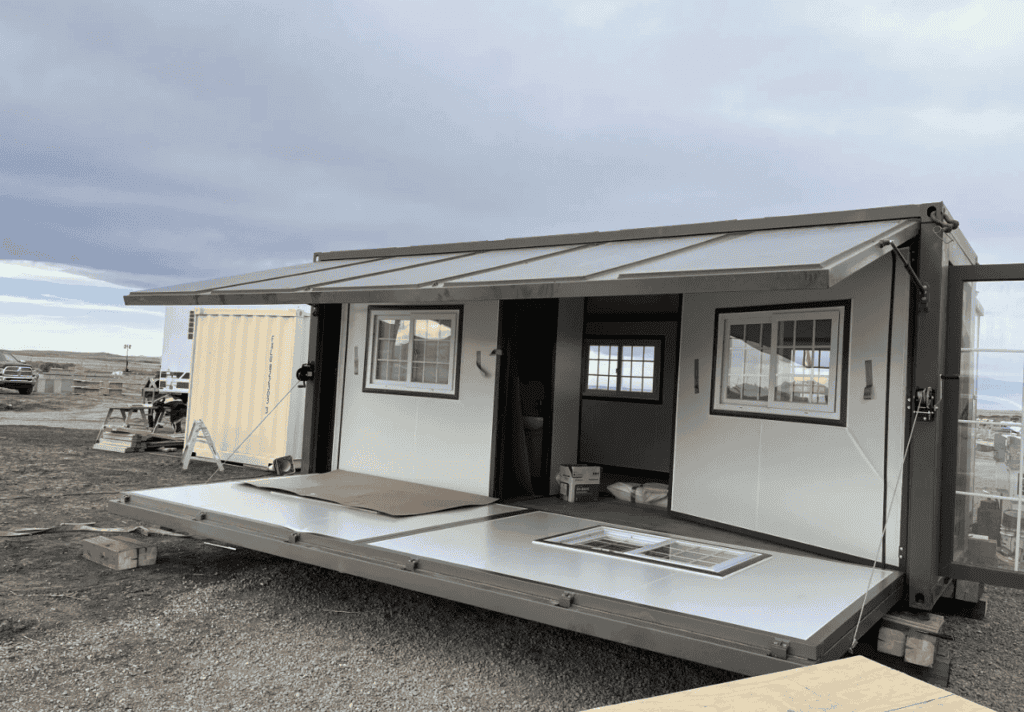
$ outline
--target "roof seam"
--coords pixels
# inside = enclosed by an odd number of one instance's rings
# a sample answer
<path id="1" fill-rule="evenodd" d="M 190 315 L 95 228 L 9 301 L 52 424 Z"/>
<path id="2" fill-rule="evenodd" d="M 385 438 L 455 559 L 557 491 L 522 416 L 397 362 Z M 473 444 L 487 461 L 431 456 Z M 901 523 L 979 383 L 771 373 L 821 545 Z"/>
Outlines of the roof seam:
<path id="1" fill-rule="evenodd" d="M 898 219 L 926 219 L 928 208 L 942 203 L 926 203 L 856 210 L 676 225 L 635 228 L 604 232 L 599 231 L 464 242 L 401 247 L 392 247 L 320 252 L 314 253 L 314 260 L 319 262 L 366 257 L 387 257 L 459 251 L 491 251 L 536 246 L 553 246 L 583 243 L 587 244 L 693 236 L 718 233 L 732 233 L 774 229 L 876 222 Z"/>

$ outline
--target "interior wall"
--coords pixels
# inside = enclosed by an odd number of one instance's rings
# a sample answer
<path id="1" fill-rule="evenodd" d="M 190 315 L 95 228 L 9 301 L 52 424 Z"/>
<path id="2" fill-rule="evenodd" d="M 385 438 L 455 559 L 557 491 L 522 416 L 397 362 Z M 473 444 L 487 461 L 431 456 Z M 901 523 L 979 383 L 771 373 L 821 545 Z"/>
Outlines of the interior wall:
<path id="1" fill-rule="evenodd" d="M 596 321 L 585 324 L 585 337 L 598 337 L 602 336 L 663 337 L 661 399 L 657 402 L 610 399 L 582 398 L 580 411 L 579 456 L 581 462 L 666 473 L 671 473 L 673 431 L 675 411 L 676 377 L 675 366 L 678 343 L 678 323 L 674 321 L 643 321 L 621 322 Z M 678 297 L 674 296 L 674 306 L 678 304 Z"/>
<path id="2" fill-rule="evenodd" d="M 339 439 L 338 468 L 368 474 L 421 483 L 486 496 L 490 487 L 492 424 L 494 413 L 495 357 L 490 353 L 497 347 L 498 301 L 466 302 L 463 313 L 460 378 L 457 399 L 393 393 L 363 392 L 368 305 L 352 304 L 348 322 L 348 353 L 344 394 L 344 411 Z M 476 355 L 479 350 L 486 375 L 476 366 Z M 359 370 L 358 376 L 353 372 L 357 363 Z"/>
<path id="3" fill-rule="evenodd" d="M 684 296 L 680 345 L 679 382 L 691 385 L 695 359 L 699 359 L 699 394 L 692 387 L 678 388 L 677 415 L 671 506 L 673 511 L 864 558 L 875 558 L 882 534 L 883 492 L 887 478 L 891 492 L 902 454 L 904 423 L 907 281 L 898 269 L 893 330 L 893 366 L 888 383 L 886 377 L 892 261 L 882 258 L 829 290 L 699 294 Z M 847 426 L 824 425 L 710 414 L 715 309 L 840 300 L 851 299 L 846 397 Z M 900 511 L 897 502 L 887 538 L 886 556 L 891 564 L 898 549 Z M 865 360 L 872 360 L 873 398 L 865 399 Z M 888 463 L 886 459 L 886 388 L 890 391 Z"/>
<path id="4" fill-rule="evenodd" d="M 579 298 L 559 299 L 555 359 L 551 444 L 551 465 L 550 494 L 557 491 L 555 477 L 561 464 L 574 464 L 578 462 L 578 449 L 582 343 L 584 323 L 584 298 Z"/>

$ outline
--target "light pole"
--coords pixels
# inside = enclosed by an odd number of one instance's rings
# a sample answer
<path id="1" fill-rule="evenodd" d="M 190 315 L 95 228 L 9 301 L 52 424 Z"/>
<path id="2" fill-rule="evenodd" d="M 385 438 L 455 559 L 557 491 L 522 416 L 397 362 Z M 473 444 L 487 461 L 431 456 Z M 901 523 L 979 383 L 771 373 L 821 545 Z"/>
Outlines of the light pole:
<path id="1" fill-rule="evenodd" d="M 129 372 L 128 359 L 128 351 L 130 350 L 131 346 L 130 344 L 125 344 L 124 347 L 126 351 L 125 362 L 125 372 L 127 373 Z"/>

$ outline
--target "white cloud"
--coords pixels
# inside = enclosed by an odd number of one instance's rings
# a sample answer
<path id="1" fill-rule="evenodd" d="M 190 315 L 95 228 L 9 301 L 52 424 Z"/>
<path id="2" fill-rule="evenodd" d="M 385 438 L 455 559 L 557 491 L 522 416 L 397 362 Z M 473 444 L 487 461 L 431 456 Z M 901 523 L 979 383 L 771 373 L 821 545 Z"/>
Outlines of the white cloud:
<path id="1" fill-rule="evenodd" d="M 20 279 L 76 286 L 106 288 L 128 291 L 139 286 L 165 286 L 176 279 L 162 276 L 128 273 L 53 262 L 22 260 L 0 260 L 0 278 Z"/>
<path id="2" fill-rule="evenodd" d="M 58 297 L 53 295 L 42 295 L 50 299 L 42 299 L 0 294 L 0 303 L 31 305 L 41 307 L 93 311 L 125 312 L 135 314 L 142 314 L 163 317 L 163 312 L 145 310 L 138 307 L 121 306 L 89 302 L 83 300 Z"/>
<path id="3" fill-rule="evenodd" d="M 76 317 L 72 318 L 56 316 L 16 315 L 4 314 L 3 318 L 4 326 L 4 348 L 14 351 L 25 350 L 53 350 L 87 352 L 123 353 L 125 343 L 132 343 L 131 355 L 160 357 L 163 345 L 163 324 L 148 327 Z"/>
<path id="4" fill-rule="evenodd" d="M 1024 37 L 1024 4 L 1016 0 L 974 0 L 970 2 L 908 2 L 868 3 L 857 0 L 840 0 L 828 2 L 814 2 L 799 6 L 805 20 L 824 31 L 860 40 L 893 65 L 924 69 L 942 69 L 955 70 L 989 68 L 1005 71 L 1008 65 L 1021 64 L 1020 44 Z M 795 14 L 793 4 L 775 3 L 780 12 Z"/>

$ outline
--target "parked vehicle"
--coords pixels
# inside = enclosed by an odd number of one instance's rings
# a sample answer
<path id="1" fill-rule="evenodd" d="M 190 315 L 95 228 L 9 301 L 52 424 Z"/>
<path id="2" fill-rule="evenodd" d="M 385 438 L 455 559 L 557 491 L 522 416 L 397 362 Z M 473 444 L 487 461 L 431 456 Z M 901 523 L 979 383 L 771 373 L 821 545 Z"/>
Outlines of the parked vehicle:
<path id="1" fill-rule="evenodd" d="M 9 351 L 0 350 L 0 387 L 14 389 L 25 395 L 32 394 L 38 380 L 38 375 L 34 368 Z"/>

